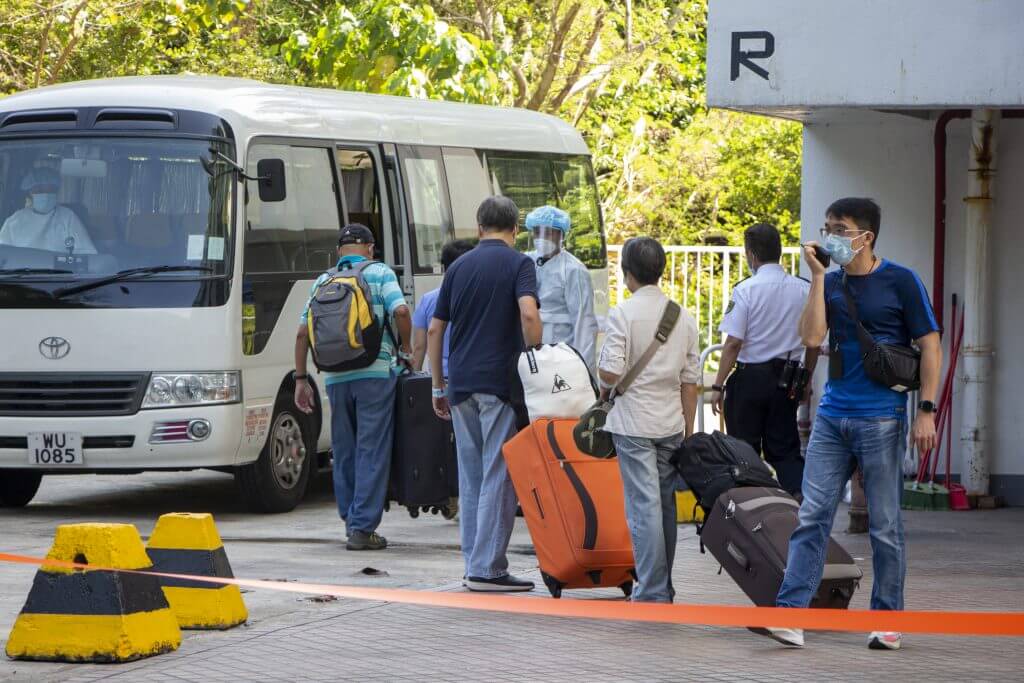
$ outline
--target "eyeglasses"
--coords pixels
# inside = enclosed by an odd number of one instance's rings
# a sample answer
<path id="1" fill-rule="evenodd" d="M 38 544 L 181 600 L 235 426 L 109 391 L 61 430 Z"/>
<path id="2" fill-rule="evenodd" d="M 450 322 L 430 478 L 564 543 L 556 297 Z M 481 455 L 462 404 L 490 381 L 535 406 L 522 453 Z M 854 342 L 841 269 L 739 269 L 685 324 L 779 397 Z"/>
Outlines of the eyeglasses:
<path id="1" fill-rule="evenodd" d="M 822 238 L 831 235 L 842 237 L 851 237 L 867 231 L 855 228 L 851 228 L 842 223 L 826 223 L 823 228 L 820 229 L 820 234 Z"/>

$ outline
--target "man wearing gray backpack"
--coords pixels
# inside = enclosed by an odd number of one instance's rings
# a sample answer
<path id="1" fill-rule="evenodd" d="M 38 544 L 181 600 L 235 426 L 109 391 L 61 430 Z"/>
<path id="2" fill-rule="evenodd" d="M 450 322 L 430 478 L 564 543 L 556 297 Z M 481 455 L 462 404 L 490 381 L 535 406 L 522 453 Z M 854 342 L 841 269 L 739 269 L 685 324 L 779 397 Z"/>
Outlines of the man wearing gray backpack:
<path id="1" fill-rule="evenodd" d="M 394 271 L 383 263 L 372 261 L 375 240 L 371 231 L 361 224 L 345 225 L 339 236 L 337 267 L 321 275 L 315 283 L 300 322 L 295 345 L 295 404 L 305 413 L 312 413 L 315 397 L 307 373 L 307 355 L 311 349 L 317 367 L 324 372 L 323 381 L 330 401 L 334 491 L 340 516 L 346 525 L 348 550 L 379 550 L 387 547 L 386 539 L 376 533 L 385 506 L 393 439 L 396 366 L 411 364 L 412 317 Z M 396 332 L 400 345 L 396 350 Z"/>

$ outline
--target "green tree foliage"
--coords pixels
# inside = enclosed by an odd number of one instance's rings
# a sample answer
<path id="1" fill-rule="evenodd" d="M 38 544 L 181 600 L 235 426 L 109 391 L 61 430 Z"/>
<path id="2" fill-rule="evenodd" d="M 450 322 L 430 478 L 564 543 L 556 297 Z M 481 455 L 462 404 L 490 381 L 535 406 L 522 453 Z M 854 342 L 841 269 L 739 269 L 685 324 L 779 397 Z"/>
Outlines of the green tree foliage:
<path id="1" fill-rule="evenodd" d="M 248 77 L 266 81 L 530 108 L 562 117 L 580 129 L 592 150 L 611 242 L 636 234 L 649 234 L 670 242 L 691 244 L 715 238 L 739 244 L 742 228 L 760 219 L 776 223 L 792 241 L 799 230 L 800 131 L 798 125 L 706 109 L 704 97 L 707 0 L 5 0 L 0 6 L 0 94 L 61 82 L 113 76 L 191 72 Z"/>

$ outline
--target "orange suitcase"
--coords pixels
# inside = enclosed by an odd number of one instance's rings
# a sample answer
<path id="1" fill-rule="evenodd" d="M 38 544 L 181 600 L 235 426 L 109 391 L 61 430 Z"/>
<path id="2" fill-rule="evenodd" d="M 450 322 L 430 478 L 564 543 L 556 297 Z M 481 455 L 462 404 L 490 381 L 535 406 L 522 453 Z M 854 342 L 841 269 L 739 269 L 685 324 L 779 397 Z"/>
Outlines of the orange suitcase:
<path id="1" fill-rule="evenodd" d="M 538 419 L 503 445 L 503 454 L 534 544 L 543 579 L 553 597 L 559 598 L 563 589 L 618 586 L 629 596 L 635 575 L 630 535 L 626 521 L 623 488 L 618 462 L 614 459 L 600 459 L 583 454 L 576 449 L 572 432 L 576 421 L 569 419 Z"/>

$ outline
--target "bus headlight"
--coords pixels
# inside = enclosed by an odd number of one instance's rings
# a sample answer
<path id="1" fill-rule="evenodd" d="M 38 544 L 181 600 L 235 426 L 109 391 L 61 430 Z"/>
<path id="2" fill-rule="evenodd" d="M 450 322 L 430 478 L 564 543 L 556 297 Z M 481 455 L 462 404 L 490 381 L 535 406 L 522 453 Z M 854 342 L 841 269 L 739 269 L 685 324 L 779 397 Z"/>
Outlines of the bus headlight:
<path id="1" fill-rule="evenodd" d="M 142 409 L 147 409 L 231 403 L 241 401 L 240 374 L 237 370 L 227 372 L 201 372 L 153 373 L 142 404 Z"/>

